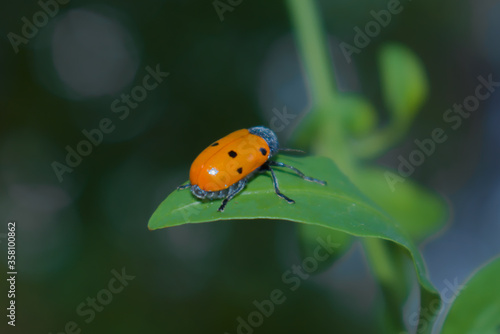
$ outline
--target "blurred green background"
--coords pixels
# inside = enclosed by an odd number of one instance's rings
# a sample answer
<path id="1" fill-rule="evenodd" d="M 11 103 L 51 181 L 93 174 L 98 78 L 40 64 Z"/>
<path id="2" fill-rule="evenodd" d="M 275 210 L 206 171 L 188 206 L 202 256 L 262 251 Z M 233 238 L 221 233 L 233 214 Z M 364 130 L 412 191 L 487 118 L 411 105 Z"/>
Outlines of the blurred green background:
<path id="1" fill-rule="evenodd" d="M 211 1 L 59 1 L 13 2 L 2 10 L 0 23 L 2 28 L 0 92 L 0 220 L 1 277 L 5 276 L 7 221 L 17 221 L 17 327 L 8 327 L 2 311 L 2 333 L 61 333 L 72 320 L 83 333 L 237 333 L 238 317 L 246 318 L 255 308 L 252 301 L 268 299 L 273 289 L 285 289 L 281 274 L 301 261 L 295 223 L 268 221 L 221 222 L 148 231 L 147 222 L 157 205 L 178 185 L 187 180 L 190 163 L 207 144 L 237 129 L 276 123 L 277 110 L 294 115 L 276 132 L 284 145 L 311 105 L 285 2 L 222 1 L 229 9 L 220 16 Z M 342 55 L 338 43 L 354 44 L 355 29 L 374 19 L 369 11 L 388 8 L 386 1 L 318 1 L 340 92 L 363 94 L 385 116 L 376 55 L 383 43 L 398 42 L 412 50 L 423 62 L 429 81 L 429 98 L 403 141 L 379 158 L 380 166 L 398 168 L 398 155 L 411 152 L 414 138 L 427 138 L 433 129 L 443 126 L 443 112 L 475 92 L 479 75 L 499 80 L 500 48 L 495 33 L 499 31 L 500 3 L 493 1 L 402 1 L 403 10 L 348 63 Z M 462 282 L 474 269 L 500 251 L 500 224 L 498 204 L 500 198 L 498 113 L 499 93 L 488 99 L 430 156 L 411 178 L 448 199 L 450 216 L 447 228 L 421 244 L 434 283 L 439 291 L 449 282 Z M 329 269 L 305 280 L 254 333 L 376 333 L 373 307 L 377 288 L 357 242 L 350 251 Z M 103 119 L 109 119 L 113 130 L 102 134 L 102 141 L 60 178 L 54 173 L 54 162 L 66 163 L 67 147 L 77 150 L 87 131 L 99 128 Z M 91 320 L 76 309 L 97 296 L 112 298 Z M 134 278 L 117 294 L 101 292 L 122 268 Z M 157 68 L 166 73 L 155 88 L 142 89 L 155 81 L 143 79 Z M 7 285 L 4 278 L 0 284 L 1 308 L 7 307 Z M 39 27 L 27 27 L 26 21 L 39 23 Z"/>

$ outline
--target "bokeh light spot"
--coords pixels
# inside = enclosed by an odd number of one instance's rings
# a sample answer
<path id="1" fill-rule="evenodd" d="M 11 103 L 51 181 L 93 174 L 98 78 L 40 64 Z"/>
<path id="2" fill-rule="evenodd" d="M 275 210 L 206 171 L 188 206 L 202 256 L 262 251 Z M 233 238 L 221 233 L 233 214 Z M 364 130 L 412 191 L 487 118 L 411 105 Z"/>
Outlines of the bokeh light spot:
<path id="1" fill-rule="evenodd" d="M 57 22 L 52 38 L 52 55 L 54 66 L 62 82 L 79 98 L 89 98 L 116 94 L 132 81 L 138 68 L 138 59 L 136 50 L 131 36 L 125 27 L 116 19 L 85 9 L 71 10 Z"/>

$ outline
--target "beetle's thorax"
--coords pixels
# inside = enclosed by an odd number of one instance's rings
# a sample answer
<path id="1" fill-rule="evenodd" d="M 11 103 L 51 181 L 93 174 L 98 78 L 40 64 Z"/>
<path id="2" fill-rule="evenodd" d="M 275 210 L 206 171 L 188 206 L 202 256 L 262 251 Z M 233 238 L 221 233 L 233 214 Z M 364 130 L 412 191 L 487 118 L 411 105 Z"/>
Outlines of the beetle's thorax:
<path id="1" fill-rule="evenodd" d="M 265 140 L 268 145 L 270 150 L 270 153 L 269 157 L 273 156 L 278 152 L 279 148 L 279 143 L 276 134 L 271 130 L 265 127 L 261 126 L 256 126 L 258 127 L 253 127 L 248 129 L 248 131 L 252 134 L 257 135 L 261 137 Z"/>

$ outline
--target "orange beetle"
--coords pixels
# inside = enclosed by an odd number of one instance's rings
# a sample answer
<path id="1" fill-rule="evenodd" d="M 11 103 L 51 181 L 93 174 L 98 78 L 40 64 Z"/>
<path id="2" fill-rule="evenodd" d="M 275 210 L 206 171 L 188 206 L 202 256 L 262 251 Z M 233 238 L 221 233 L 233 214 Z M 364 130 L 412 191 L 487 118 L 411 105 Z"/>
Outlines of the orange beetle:
<path id="1" fill-rule="evenodd" d="M 326 186 L 326 182 L 306 176 L 296 168 L 270 159 L 280 151 L 287 151 L 287 149 L 280 149 L 276 134 L 271 130 L 261 126 L 238 130 L 213 143 L 198 155 L 192 164 L 190 171 L 190 182 L 177 188 L 182 189 L 190 188 L 192 194 L 198 198 L 211 200 L 224 198 L 218 211 L 224 211 L 226 204 L 243 189 L 247 183 L 256 172 L 270 171 L 275 191 L 278 196 L 284 199 L 289 203 L 296 203 L 280 192 L 277 179 L 271 166 L 289 168 L 305 180 L 318 183 Z"/>

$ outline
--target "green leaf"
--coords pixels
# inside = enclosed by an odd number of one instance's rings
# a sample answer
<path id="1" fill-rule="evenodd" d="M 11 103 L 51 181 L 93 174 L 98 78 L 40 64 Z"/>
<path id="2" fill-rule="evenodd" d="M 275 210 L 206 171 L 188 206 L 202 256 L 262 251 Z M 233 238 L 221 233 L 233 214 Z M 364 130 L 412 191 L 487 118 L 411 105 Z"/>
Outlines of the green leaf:
<path id="1" fill-rule="evenodd" d="M 313 273 L 318 273 L 329 268 L 333 263 L 349 250 L 353 240 L 353 236 L 343 232 L 331 229 L 327 229 L 321 226 L 306 224 L 299 224 L 298 229 L 301 252 L 301 258 L 306 258 L 314 255 L 318 245 L 318 238 L 325 240 L 330 240 L 331 243 L 335 245 L 333 253 L 324 261 L 318 261 L 318 269 Z"/>
<path id="2" fill-rule="evenodd" d="M 336 106 L 342 113 L 344 118 L 345 126 L 351 136 L 355 138 L 362 137 L 367 135 L 374 130 L 378 122 L 376 110 L 374 108 L 366 99 L 360 96 L 350 95 L 342 95 L 337 98 Z"/>
<path id="3" fill-rule="evenodd" d="M 428 91 L 428 84 L 425 69 L 420 60 L 412 51 L 402 45 L 394 44 L 389 44 L 382 47 L 379 56 L 379 66 L 381 74 L 381 87 L 386 107 L 390 117 L 389 123 L 383 128 L 377 130 L 367 137 L 351 143 L 351 149 L 356 156 L 364 158 L 374 158 L 393 145 L 405 135 L 415 116 L 418 111 L 427 97 Z"/>
<path id="4" fill-rule="evenodd" d="M 497 257 L 479 270 L 468 280 L 465 286 L 460 291 L 452 305 L 443 325 L 441 334 L 498 334 L 500 331 L 500 289 L 498 286 L 498 282 L 500 275 L 500 257 Z"/>
<path id="5" fill-rule="evenodd" d="M 392 114 L 393 121 L 398 128 L 403 126 L 406 127 L 412 121 L 414 116 L 426 98 L 428 85 L 424 67 L 421 62 L 412 51 L 402 45 L 394 44 L 388 44 L 381 49 L 379 61 L 380 66 L 383 94 L 390 113 Z"/>
<path id="6" fill-rule="evenodd" d="M 412 257 L 421 287 L 423 306 L 439 296 L 429 280 L 423 260 L 418 249 L 397 223 L 364 196 L 347 178 L 330 159 L 319 157 L 304 157 L 300 158 L 280 157 L 278 161 L 295 166 L 309 176 L 325 180 L 329 183 L 326 187 L 315 183 L 306 182 L 288 170 L 276 170 L 282 192 L 296 201 L 296 204 L 288 204 L 274 193 L 271 178 L 265 174 L 259 175 L 247 185 L 246 189 L 229 202 L 223 213 L 217 211 L 221 201 L 203 202 L 195 199 L 188 190 L 173 192 L 163 201 L 150 219 L 148 226 L 151 230 L 190 223 L 199 223 L 223 220 L 248 219 L 279 219 L 325 227 L 357 236 L 379 238 L 393 241 L 406 249 Z"/>
<path id="7" fill-rule="evenodd" d="M 412 237 L 414 241 L 420 241 L 443 228 L 447 220 L 448 213 L 446 204 L 442 198 L 419 185 L 408 178 L 402 178 L 397 174 L 381 168 L 372 167 L 359 170 L 353 177 L 354 183 L 370 198 L 378 205 L 398 221 L 406 232 Z"/>

